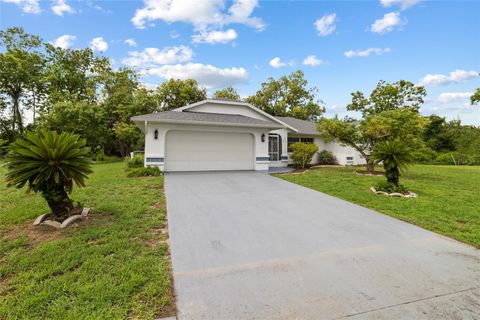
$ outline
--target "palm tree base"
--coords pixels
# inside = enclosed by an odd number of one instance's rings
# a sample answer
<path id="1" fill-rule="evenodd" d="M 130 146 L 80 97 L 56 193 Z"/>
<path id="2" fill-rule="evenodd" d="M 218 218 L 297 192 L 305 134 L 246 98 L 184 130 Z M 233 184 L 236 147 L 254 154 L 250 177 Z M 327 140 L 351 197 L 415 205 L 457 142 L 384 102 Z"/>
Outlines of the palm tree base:
<path id="1" fill-rule="evenodd" d="M 61 222 L 54 220 L 48 219 L 53 215 L 50 213 L 41 215 L 35 219 L 34 223 L 33 224 L 34 226 L 43 225 L 47 225 L 53 227 L 57 229 L 61 229 L 65 228 L 71 224 L 76 221 L 85 219 L 87 217 L 90 210 L 89 208 L 74 208 L 79 210 L 74 210 L 77 214 L 70 215 L 70 216 Z"/>

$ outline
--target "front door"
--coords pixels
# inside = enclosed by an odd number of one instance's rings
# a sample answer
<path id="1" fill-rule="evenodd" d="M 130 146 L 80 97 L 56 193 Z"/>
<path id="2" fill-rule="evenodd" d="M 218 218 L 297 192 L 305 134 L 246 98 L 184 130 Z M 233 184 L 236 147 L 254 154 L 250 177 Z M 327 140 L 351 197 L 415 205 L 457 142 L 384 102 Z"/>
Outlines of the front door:
<path id="1" fill-rule="evenodd" d="M 275 135 L 270 135 L 269 138 L 269 144 L 268 148 L 269 154 L 269 160 L 272 161 L 278 161 L 280 160 L 280 156 L 279 151 L 280 150 L 279 145 L 279 136 Z"/>

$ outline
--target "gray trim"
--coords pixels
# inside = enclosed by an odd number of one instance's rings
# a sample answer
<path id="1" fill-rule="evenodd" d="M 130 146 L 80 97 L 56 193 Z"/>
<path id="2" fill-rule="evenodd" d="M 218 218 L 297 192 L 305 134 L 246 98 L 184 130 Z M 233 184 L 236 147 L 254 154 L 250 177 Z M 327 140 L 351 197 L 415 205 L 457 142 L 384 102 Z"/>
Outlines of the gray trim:
<path id="1" fill-rule="evenodd" d="M 288 160 L 288 156 L 281 156 L 281 160 Z"/>
<path id="2" fill-rule="evenodd" d="M 146 158 L 146 162 L 149 163 L 162 163 L 164 162 L 164 158 L 162 157 L 158 158 Z"/>
<path id="3" fill-rule="evenodd" d="M 258 162 L 259 161 L 269 161 L 269 157 L 256 157 L 256 161 Z"/>

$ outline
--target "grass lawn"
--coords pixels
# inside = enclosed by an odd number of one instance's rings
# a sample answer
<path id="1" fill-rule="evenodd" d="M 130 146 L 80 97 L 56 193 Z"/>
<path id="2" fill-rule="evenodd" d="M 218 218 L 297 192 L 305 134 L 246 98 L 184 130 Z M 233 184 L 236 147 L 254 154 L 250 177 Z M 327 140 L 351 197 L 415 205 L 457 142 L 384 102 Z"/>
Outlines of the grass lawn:
<path id="1" fill-rule="evenodd" d="M 165 200 L 163 190 L 163 177 L 137 178 L 126 178 L 123 168 L 125 164 L 121 162 L 94 165 L 94 173 L 87 181 L 87 188 L 75 190 L 71 198 L 92 209 L 89 219 L 60 231 L 48 227 L 32 227 L 31 223 L 36 216 L 48 212 L 48 207 L 42 198 L 38 195 L 13 188 L 6 188 L 4 180 L 0 178 L 0 319 L 152 319 L 175 314 L 170 259 L 163 229 L 166 225 Z M 5 168 L 0 167 L 0 177 Z"/>
<path id="2" fill-rule="evenodd" d="M 424 228 L 480 248 L 480 167 L 431 166 L 423 165 L 415 165 L 401 177 L 401 182 L 410 190 L 418 194 L 419 198 L 395 198 L 373 194 L 369 188 L 385 178 L 381 176 L 365 176 L 352 174 L 359 168 L 343 167 L 328 167 L 309 170 L 300 174 L 283 174 L 278 177 L 343 199 L 417 225 Z"/>

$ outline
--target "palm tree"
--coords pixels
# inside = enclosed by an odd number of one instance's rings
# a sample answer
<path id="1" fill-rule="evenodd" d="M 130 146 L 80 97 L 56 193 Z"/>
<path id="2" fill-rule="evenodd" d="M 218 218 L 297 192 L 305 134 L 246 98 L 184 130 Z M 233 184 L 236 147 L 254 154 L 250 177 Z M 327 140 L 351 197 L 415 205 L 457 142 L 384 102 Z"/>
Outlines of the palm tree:
<path id="1" fill-rule="evenodd" d="M 383 163 L 387 180 L 388 183 L 398 187 L 399 183 L 400 172 L 406 169 L 415 162 L 411 150 L 405 142 L 398 140 L 387 140 L 377 144 L 372 154 L 374 161 Z"/>
<path id="2" fill-rule="evenodd" d="M 54 131 L 43 130 L 36 133 L 30 131 L 10 145 L 6 160 L 7 172 L 5 176 L 8 186 L 13 186 L 21 188 L 27 185 L 29 191 L 39 192 L 47 202 L 54 216 L 59 220 L 66 217 L 74 207 L 72 201 L 67 194 L 72 192 L 74 182 L 78 187 L 84 187 L 88 174 L 92 173 L 91 160 L 86 156 L 91 150 L 85 146 L 86 141 L 77 135 L 66 132 L 59 134 Z"/>

